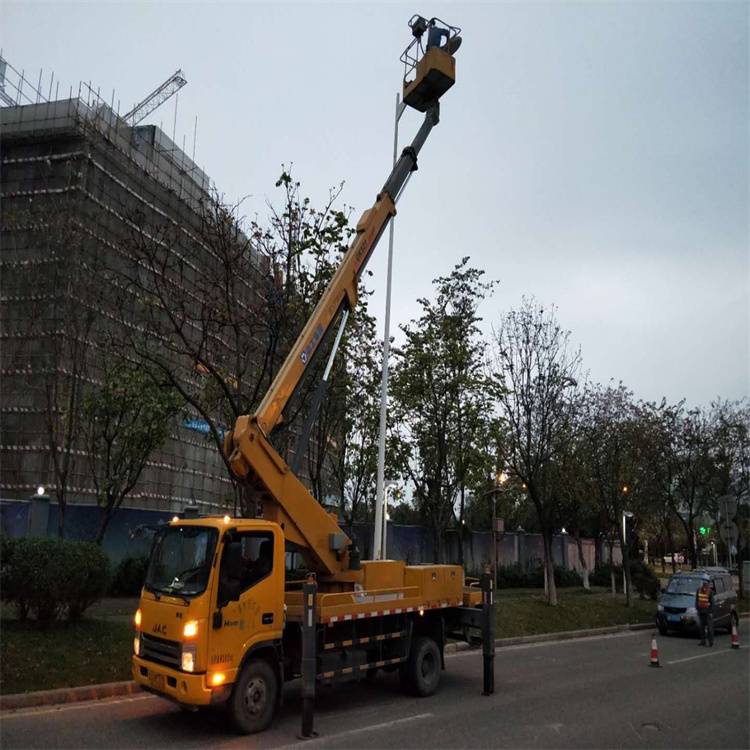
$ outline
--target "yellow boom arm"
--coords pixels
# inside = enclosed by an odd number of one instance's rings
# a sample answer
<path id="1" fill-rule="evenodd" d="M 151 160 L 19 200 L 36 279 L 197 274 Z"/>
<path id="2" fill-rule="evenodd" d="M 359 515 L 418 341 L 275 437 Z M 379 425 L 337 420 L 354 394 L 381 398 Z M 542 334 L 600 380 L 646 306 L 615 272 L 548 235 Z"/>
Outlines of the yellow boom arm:
<path id="1" fill-rule="evenodd" d="M 356 227 L 356 235 L 313 313 L 282 366 L 255 414 L 238 417 L 234 430 L 225 437 L 225 449 L 234 473 L 263 495 L 263 519 L 280 523 L 289 542 L 299 545 L 306 565 L 321 576 L 344 583 L 358 581 L 361 575 L 356 553 L 338 525 L 336 516 L 325 511 L 293 473 L 268 439 L 272 431 L 282 421 L 284 409 L 299 387 L 305 371 L 321 348 L 322 341 L 343 309 L 353 309 L 357 302 L 357 282 L 374 249 L 392 217 L 396 214 L 396 202 L 411 172 L 417 169 L 417 157 L 431 130 L 439 120 L 438 98 L 446 89 L 445 74 L 454 75 L 454 61 L 449 49 L 434 46 L 422 57 L 422 65 L 413 81 L 404 81 L 405 93 L 419 85 L 422 93 L 418 109 L 425 112 L 424 121 L 411 145 L 405 148 L 372 207 L 363 213 Z M 436 68 L 440 74 L 440 86 L 431 88 Z"/>

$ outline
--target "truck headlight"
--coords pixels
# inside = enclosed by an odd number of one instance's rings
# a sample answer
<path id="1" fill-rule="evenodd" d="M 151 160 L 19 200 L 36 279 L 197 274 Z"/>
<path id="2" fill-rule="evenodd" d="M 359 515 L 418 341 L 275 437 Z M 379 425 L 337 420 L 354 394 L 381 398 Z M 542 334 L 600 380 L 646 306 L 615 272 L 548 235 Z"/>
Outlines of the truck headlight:
<path id="1" fill-rule="evenodd" d="M 697 613 L 697 609 L 694 607 L 688 607 L 686 610 L 686 614 L 688 614 L 693 615 Z"/>
<path id="2" fill-rule="evenodd" d="M 181 664 L 181 670 L 187 672 L 193 672 L 195 669 L 196 643 L 188 643 L 182 645 Z"/>
<path id="3" fill-rule="evenodd" d="M 140 632 L 138 632 L 134 638 L 134 652 L 135 656 L 140 656 L 141 646 L 141 641 Z"/>

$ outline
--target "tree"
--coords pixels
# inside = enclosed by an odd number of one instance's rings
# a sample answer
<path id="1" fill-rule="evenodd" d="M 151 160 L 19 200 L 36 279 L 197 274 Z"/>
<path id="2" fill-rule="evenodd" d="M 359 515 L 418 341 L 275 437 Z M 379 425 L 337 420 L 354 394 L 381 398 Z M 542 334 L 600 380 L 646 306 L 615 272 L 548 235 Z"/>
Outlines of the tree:
<path id="1" fill-rule="evenodd" d="M 152 451 L 162 445 L 168 436 L 183 402 L 173 389 L 166 388 L 155 381 L 150 374 L 118 360 L 112 363 L 105 358 L 100 385 L 93 387 L 84 399 L 82 424 L 84 439 L 88 452 L 90 469 L 100 513 L 100 522 L 95 541 L 101 546 L 108 525 L 126 497 L 134 487 Z"/>
<path id="2" fill-rule="evenodd" d="M 648 513 L 653 496 L 649 479 L 648 459 L 655 443 L 649 409 L 634 401 L 632 393 L 621 383 L 616 386 L 593 386 L 587 389 L 583 402 L 583 431 L 587 472 L 595 496 L 608 526 L 619 540 L 622 554 L 627 593 L 626 601 L 628 608 L 633 605 L 630 560 L 633 555 L 633 542 L 638 525 Z"/>
<path id="3" fill-rule="evenodd" d="M 684 528 L 691 563 L 693 567 L 698 567 L 698 554 L 696 537 L 698 522 L 703 515 L 715 511 L 714 502 L 716 495 L 716 479 L 717 469 L 714 459 L 714 446 L 712 424 L 709 416 L 704 409 L 697 408 L 686 411 L 680 410 L 675 425 L 669 456 L 672 466 L 674 489 L 670 496 L 673 512 Z"/>
<path id="4" fill-rule="evenodd" d="M 326 411 L 335 411 L 340 415 L 336 432 L 327 431 L 323 422 L 318 426 L 321 434 L 329 434 L 328 469 L 333 494 L 337 497 L 341 515 L 348 524 L 373 518 L 370 509 L 374 504 L 379 422 L 379 386 L 381 371 L 378 355 L 379 347 L 375 339 L 375 321 L 362 307 L 355 311 L 355 319 L 351 334 L 343 344 L 342 363 Z"/>
<path id="5" fill-rule="evenodd" d="M 558 461 L 564 453 L 572 437 L 574 410 L 569 391 L 577 385 L 581 366 L 581 351 L 570 351 L 569 332 L 564 332 L 556 321 L 555 308 L 546 309 L 532 299 L 524 298 L 521 308 L 503 315 L 493 333 L 494 347 L 492 366 L 495 379 L 502 388 L 497 401 L 503 422 L 503 431 L 506 438 L 503 460 L 508 469 L 525 485 L 536 512 L 544 544 L 544 561 L 548 600 L 551 605 L 557 605 L 552 552 L 552 537 L 559 517 L 560 499 L 556 486 L 559 476 Z"/>
<path id="6" fill-rule="evenodd" d="M 131 310 L 135 301 L 135 323 L 123 327 L 128 344 L 147 367 L 177 392 L 191 410 L 206 422 L 210 436 L 231 474 L 223 448 L 224 435 L 240 415 L 252 413 L 272 381 L 323 289 L 321 269 L 330 269 L 325 259 L 342 252 L 350 233 L 346 213 L 333 208 L 342 188 L 330 191 L 328 203 L 319 211 L 299 195 L 299 185 L 285 169 L 275 185 L 283 190 L 283 207 L 278 211 L 270 207 L 270 217 L 266 228 L 257 219 L 247 222 L 239 214 L 241 205 L 228 206 L 216 197 L 197 206 L 193 224 L 175 222 L 137 212 L 130 217 L 131 235 L 122 245 L 131 263 L 118 274 L 124 293 L 120 309 Z M 281 456 L 286 456 L 290 448 L 290 429 L 306 399 L 317 368 L 312 367 L 301 395 L 290 407 L 282 430 L 273 436 Z M 255 499 L 250 485 L 244 485 L 239 497 L 243 513 L 253 515 Z"/>
<path id="7" fill-rule="evenodd" d="M 434 300 L 419 299 L 423 311 L 420 318 L 401 328 L 407 340 L 404 345 L 394 350 L 396 360 L 391 383 L 395 429 L 391 441 L 397 466 L 414 486 L 414 503 L 432 528 L 437 562 L 444 560 L 444 534 L 452 520 L 463 520 L 467 479 L 486 447 L 495 385 L 483 373 L 484 344 L 479 331 L 478 306 L 492 290 L 493 283 L 482 283 L 483 271 L 470 267 L 466 256 L 448 276 L 435 279 L 436 295 Z"/>
<path id="8" fill-rule="evenodd" d="M 558 487 L 558 494 L 560 502 L 560 517 L 571 536 L 575 540 L 584 588 L 589 589 L 589 566 L 583 550 L 582 536 L 596 536 L 597 523 L 599 515 L 599 509 L 593 485 L 590 479 L 587 461 L 587 448 L 583 428 L 581 403 L 579 401 L 575 409 L 576 414 L 573 423 L 572 438 L 563 448 L 558 459 L 559 474 Z"/>
<path id="9" fill-rule="evenodd" d="M 718 498 L 731 497 L 735 500 L 739 511 L 743 503 L 750 502 L 750 406 L 745 400 L 734 402 L 723 400 L 718 400 L 711 405 L 711 421 L 713 426 L 714 444 L 714 457 L 716 469 L 716 494 Z M 743 547 L 743 539 L 747 539 L 742 527 L 743 514 L 739 512 L 737 517 L 740 522 L 740 537 L 738 545 L 739 596 L 743 593 L 743 572 L 742 559 L 747 559 L 750 552 L 747 547 Z M 721 514 L 723 509 L 720 507 L 716 510 Z"/>

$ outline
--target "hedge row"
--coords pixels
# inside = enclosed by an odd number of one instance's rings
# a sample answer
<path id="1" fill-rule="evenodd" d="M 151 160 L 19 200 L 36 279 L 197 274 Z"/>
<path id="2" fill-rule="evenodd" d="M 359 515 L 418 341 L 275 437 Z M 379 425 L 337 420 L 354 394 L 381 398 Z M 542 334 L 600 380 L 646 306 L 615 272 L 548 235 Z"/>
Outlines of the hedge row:
<path id="1" fill-rule="evenodd" d="M 499 566 L 497 573 L 497 588 L 531 588 L 544 586 L 544 571 L 542 566 L 527 569 L 517 564 L 506 566 Z M 575 571 L 567 570 L 560 566 L 554 566 L 554 577 L 556 587 L 582 586 L 581 576 Z"/>
<path id="2" fill-rule="evenodd" d="M 3 600 L 11 602 L 15 606 L 20 620 L 26 620 L 32 614 L 40 628 L 46 630 L 57 620 L 66 619 L 72 621 L 78 620 L 86 609 L 105 594 L 110 584 L 111 566 L 106 553 L 97 544 L 48 537 L 42 538 L 25 538 L 4 538 L 0 546 L 0 590 Z"/>

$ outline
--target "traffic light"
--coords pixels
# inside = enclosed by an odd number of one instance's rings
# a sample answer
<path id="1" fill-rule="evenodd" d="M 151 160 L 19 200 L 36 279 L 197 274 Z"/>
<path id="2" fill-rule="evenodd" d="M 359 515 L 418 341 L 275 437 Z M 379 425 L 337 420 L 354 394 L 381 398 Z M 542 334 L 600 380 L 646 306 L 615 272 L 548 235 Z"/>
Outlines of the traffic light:
<path id="1" fill-rule="evenodd" d="M 709 526 L 702 526 L 699 528 L 699 532 L 702 536 L 703 535 L 709 534 L 711 531 L 711 527 Z"/>

